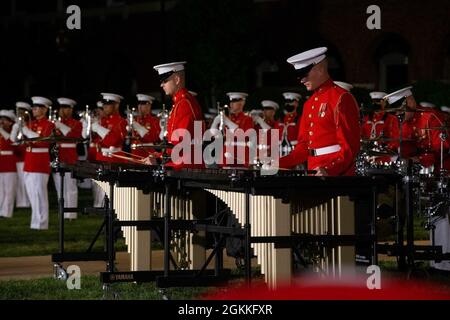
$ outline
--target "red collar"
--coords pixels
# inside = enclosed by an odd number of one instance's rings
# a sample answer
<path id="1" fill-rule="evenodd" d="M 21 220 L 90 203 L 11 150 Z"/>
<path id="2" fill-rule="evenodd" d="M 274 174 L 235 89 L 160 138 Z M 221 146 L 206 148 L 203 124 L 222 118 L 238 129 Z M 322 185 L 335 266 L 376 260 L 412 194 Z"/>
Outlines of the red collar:
<path id="1" fill-rule="evenodd" d="M 330 88 L 335 86 L 335 85 L 332 79 L 330 78 L 327 80 L 318 87 L 315 91 L 315 93 L 320 93 Z"/>
<path id="2" fill-rule="evenodd" d="M 189 94 L 187 89 L 186 88 L 182 88 L 178 90 L 173 97 L 173 102 L 176 103 L 181 99 L 186 98 L 187 94 Z"/>

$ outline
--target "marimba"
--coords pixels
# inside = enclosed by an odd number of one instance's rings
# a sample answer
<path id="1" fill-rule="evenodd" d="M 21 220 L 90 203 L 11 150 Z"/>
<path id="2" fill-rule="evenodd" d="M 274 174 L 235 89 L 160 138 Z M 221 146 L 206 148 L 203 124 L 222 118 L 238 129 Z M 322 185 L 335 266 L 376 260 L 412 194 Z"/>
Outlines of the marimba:
<path id="1" fill-rule="evenodd" d="M 178 269 L 204 270 L 211 257 L 206 258 L 205 247 L 198 241 L 194 241 L 194 237 L 201 237 L 207 232 L 238 236 L 245 240 L 245 267 L 247 278 L 250 282 L 251 260 L 251 247 L 256 256 L 266 280 L 271 288 L 290 280 L 292 276 L 292 249 L 303 243 L 314 243 L 320 250 L 315 266 L 325 273 L 339 275 L 345 266 L 354 263 L 354 243 L 359 240 L 368 242 L 373 250 L 372 262 L 376 263 L 375 210 L 377 192 L 386 187 L 386 181 L 379 177 L 308 177 L 304 171 L 280 171 L 277 175 L 266 176 L 255 170 L 238 168 L 220 169 L 187 169 L 163 172 L 159 168 L 124 164 L 79 163 L 70 168 L 74 177 L 95 179 L 106 192 L 111 204 L 108 223 L 109 235 L 113 237 L 113 226 L 132 227 L 123 230 L 131 257 L 131 272 L 119 278 L 114 269 L 114 250 L 112 237 L 108 246 L 109 268 L 104 278 L 112 281 L 116 279 L 138 281 L 143 279 L 140 275 L 151 268 L 151 244 L 149 230 L 164 229 L 164 272 L 158 274 L 166 279 L 180 273 L 170 269 L 171 250 L 182 263 Z M 213 225 L 204 221 L 205 215 L 213 213 L 205 208 L 205 200 L 208 194 L 224 202 L 241 224 L 235 229 Z M 354 202 L 363 199 L 369 200 L 372 226 L 370 234 L 355 236 L 354 223 Z M 197 278 L 192 278 L 189 283 L 200 284 Z M 176 285 L 183 285 L 179 277 Z M 155 279 L 155 274 L 148 278 Z M 216 248 L 218 252 L 224 248 Z"/>

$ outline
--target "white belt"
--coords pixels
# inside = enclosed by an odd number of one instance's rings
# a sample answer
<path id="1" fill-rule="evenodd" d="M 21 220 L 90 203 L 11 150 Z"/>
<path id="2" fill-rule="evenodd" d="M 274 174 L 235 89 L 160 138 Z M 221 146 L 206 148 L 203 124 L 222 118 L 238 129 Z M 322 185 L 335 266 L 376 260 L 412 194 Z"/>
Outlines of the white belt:
<path id="1" fill-rule="evenodd" d="M 88 146 L 93 147 L 97 147 L 97 144 L 95 143 L 90 143 L 90 145 Z"/>
<path id="2" fill-rule="evenodd" d="M 309 149 L 310 153 L 310 155 L 315 156 L 319 156 L 328 154 L 340 151 L 341 149 L 340 145 L 336 144 L 337 145 L 333 145 L 325 147 L 314 149 Z"/>
<path id="3" fill-rule="evenodd" d="M 61 143 L 60 146 L 62 148 L 76 148 L 76 144 L 74 143 Z"/>
<path id="4" fill-rule="evenodd" d="M 0 155 L 6 155 L 4 156 L 9 155 L 13 155 L 14 154 L 13 151 L 0 151 Z"/>
<path id="5" fill-rule="evenodd" d="M 290 141 L 290 144 L 294 146 L 299 142 L 296 140 L 292 140 L 294 141 Z"/>
<path id="6" fill-rule="evenodd" d="M 28 152 L 37 153 L 45 153 L 49 152 L 49 149 L 47 148 L 33 148 Z"/>
<path id="7" fill-rule="evenodd" d="M 109 148 L 101 148 L 102 155 L 104 156 L 108 156 L 108 154 L 113 153 L 119 152 L 123 150 L 121 148 L 111 147 Z"/>

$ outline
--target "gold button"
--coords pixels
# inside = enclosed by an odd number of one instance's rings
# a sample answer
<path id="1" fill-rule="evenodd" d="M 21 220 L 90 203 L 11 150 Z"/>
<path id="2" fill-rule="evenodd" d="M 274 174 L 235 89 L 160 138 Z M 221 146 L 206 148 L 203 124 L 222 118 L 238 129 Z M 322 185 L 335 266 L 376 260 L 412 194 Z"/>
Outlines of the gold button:
<path id="1" fill-rule="evenodd" d="M 309 114 L 308 117 L 311 118 L 312 118 L 312 114 Z"/>
<path id="2" fill-rule="evenodd" d="M 314 123 L 312 121 L 310 124 L 310 127 L 313 127 Z"/>
<path id="3" fill-rule="evenodd" d="M 316 109 L 315 108 L 314 104 L 312 107 L 312 110 Z"/>
<path id="4" fill-rule="evenodd" d="M 318 101 L 318 97 L 316 97 L 315 96 L 314 101 Z"/>
<path id="5" fill-rule="evenodd" d="M 332 166 L 336 165 L 335 164 L 335 162 L 332 162 Z"/>
<path id="6" fill-rule="evenodd" d="M 309 131 L 309 135 L 312 136 L 313 134 L 313 132 L 311 131 Z"/>

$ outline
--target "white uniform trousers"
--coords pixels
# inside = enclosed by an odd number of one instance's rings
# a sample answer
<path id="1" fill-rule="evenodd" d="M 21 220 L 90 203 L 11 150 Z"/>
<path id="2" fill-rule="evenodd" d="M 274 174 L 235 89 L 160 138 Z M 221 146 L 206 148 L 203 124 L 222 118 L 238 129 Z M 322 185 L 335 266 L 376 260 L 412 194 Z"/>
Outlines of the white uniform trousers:
<path id="1" fill-rule="evenodd" d="M 17 173 L 17 178 L 16 199 L 16 207 L 21 208 L 29 208 L 30 206 L 30 202 L 28 198 L 25 186 L 24 177 L 24 172 L 23 170 L 24 166 L 24 162 L 18 162 L 16 163 Z"/>
<path id="2" fill-rule="evenodd" d="M 6 217 L 10 218 L 13 214 L 15 197 L 16 192 L 17 178 L 17 172 L 2 172 L 0 175 L 0 217 Z"/>
<path id="3" fill-rule="evenodd" d="M 28 172 L 24 172 L 24 178 L 27 194 L 31 204 L 32 213 L 31 222 L 31 229 L 48 229 L 49 219 L 48 187 L 49 174 L 42 173 Z"/>
<path id="4" fill-rule="evenodd" d="M 64 176 L 64 207 L 76 208 L 78 205 L 78 193 L 77 180 L 72 178 L 68 172 Z M 59 200 L 60 194 L 60 189 L 61 177 L 59 173 L 52 173 L 53 179 L 55 184 L 55 188 L 57 192 L 58 198 Z M 77 219 L 77 212 L 65 212 L 63 216 L 67 219 Z"/>
<path id="5" fill-rule="evenodd" d="M 450 253 L 450 229 L 449 218 L 448 213 L 445 218 L 438 221 L 435 225 L 436 226 L 435 233 L 435 245 L 442 245 L 442 253 Z M 431 267 L 442 270 L 450 271 L 450 260 L 443 260 L 443 261 L 436 263 L 433 260 L 431 263 Z"/>
<path id="6" fill-rule="evenodd" d="M 104 198 L 106 194 L 99 186 L 95 181 L 92 181 L 92 189 L 94 201 L 93 202 L 93 207 L 103 207 L 104 199 Z"/>

